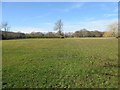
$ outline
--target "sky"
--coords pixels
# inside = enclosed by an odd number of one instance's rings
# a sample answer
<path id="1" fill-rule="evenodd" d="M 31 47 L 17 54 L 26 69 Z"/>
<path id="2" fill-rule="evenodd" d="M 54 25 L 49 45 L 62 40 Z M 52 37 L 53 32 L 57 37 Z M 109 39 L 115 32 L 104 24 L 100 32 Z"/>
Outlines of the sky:
<path id="1" fill-rule="evenodd" d="M 2 16 L 3 22 L 8 22 L 10 29 L 10 31 L 27 33 L 34 32 L 55 32 L 54 30 L 55 22 L 60 19 L 61 19 L 64 25 L 63 27 L 63 31 L 66 32 L 73 32 L 82 29 L 87 29 L 91 31 L 94 30 L 105 31 L 108 25 L 113 22 L 118 20 L 118 3 L 116 2 L 3 2 L 2 5 Z"/>

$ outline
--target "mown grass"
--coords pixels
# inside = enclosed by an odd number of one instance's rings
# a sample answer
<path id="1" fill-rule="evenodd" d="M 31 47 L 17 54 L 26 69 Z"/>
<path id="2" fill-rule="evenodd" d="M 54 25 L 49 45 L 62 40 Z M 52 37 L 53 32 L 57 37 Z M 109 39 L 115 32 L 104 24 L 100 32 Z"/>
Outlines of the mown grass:
<path id="1" fill-rule="evenodd" d="M 116 39 L 25 39 L 21 40 L 4 40 L 3 43 L 3 88 L 117 88 L 118 86 L 118 40 Z"/>

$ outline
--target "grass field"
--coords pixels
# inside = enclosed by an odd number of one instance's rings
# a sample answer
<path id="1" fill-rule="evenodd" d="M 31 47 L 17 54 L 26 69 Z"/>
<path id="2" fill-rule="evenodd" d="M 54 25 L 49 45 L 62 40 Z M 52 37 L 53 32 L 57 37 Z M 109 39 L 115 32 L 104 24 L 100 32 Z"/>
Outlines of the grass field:
<path id="1" fill-rule="evenodd" d="M 3 40 L 3 78 L 3 88 L 56 88 L 106 88 L 117 88 L 118 86 L 118 64 L 117 66 L 118 60 L 118 40 L 116 39 L 85 39 L 81 39 L 77 38 L 79 39 L 30 39 L 8 40 Z"/>

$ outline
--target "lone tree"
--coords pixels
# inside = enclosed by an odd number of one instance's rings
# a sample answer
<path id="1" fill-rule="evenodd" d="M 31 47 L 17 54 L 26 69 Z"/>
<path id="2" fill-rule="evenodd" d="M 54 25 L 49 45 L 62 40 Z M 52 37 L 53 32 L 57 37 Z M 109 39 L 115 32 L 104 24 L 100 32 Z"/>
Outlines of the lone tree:
<path id="1" fill-rule="evenodd" d="M 104 36 L 107 37 L 118 37 L 118 22 L 116 21 L 114 22 L 109 25 L 108 24 L 107 32 L 104 33 Z"/>
<path id="2" fill-rule="evenodd" d="M 3 29 L 5 33 L 4 35 L 7 39 L 7 33 L 10 27 L 8 27 L 8 23 L 7 22 L 3 22 L 2 24 L 1 22 L 1 32 Z"/>
<path id="3" fill-rule="evenodd" d="M 55 23 L 55 25 L 54 30 L 58 31 L 58 35 L 61 37 L 65 36 L 64 35 L 62 31 L 63 29 L 63 23 L 61 19 L 59 20 Z"/>

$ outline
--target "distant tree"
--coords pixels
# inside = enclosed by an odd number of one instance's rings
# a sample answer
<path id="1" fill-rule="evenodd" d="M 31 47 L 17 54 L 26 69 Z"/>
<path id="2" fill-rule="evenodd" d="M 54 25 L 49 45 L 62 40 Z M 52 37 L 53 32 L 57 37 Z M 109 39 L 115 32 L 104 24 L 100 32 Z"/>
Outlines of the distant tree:
<path id="1" fill-rule="evenodd" d="M 62 32 L 63 28 L 63 23 L 61 19 L 59 20 L 55 23 L 55 25 L 54 30 L 59 31 L 56 33 L 60 36 L 64 36 L 64 33 Z"/>
<path id="2" fill-rule="evenodd" d="M 45 35 L 48 37 L 55 37 L 55 34 L 53 32 L 49 32 Z"/>
<path id="3" fill-rule="evenodd" d="M 81 28 L 80 33 L 82 33 L 82 36 L 85 37 L 89 37 L 90 35 L 89 31 L 86 29 L 82 29 Z"/>
<path id="4" fill-rule="evenodd" d="M 67 37 L 71 37 L 69 38 L 74 37 L 74 34 L 71 32 L 66 32 L 64 36 L 67 38 Z"/>
<path id="5" fill-rule="evenodd" d="M 95 37 L 102 37 L 102 32 L 95 30 L 94 33 Z"/>
<path id="6" fill-rule="evenodd" d="M 102 37 L 103 36 L 103 32 L 97 31 L 98 30 L 92 31 L 90 31 L 86 29 L 82 29 L 79 31 L 75 31 L 73 34 L 74 37 Z"/>
<path id="7" fill-rule="evenodd" d="M 1 31 L 4 30 L 5 31 L 4 36 L 7 40 L 8 37 L 7 36 L 7 33 L 10 27 L 8 27 L 8 23 L 6 22 L 2 22 L 1 27 Z"/>
<path id="8" fill-rule="evenodd" d="M 117 37 L 118 35 L 118 22 L 116 21 L 112 23 L 107 27 L 107 30 L 104 34 L 105 37 Z"/>
<path id="9" fill-rule="evenodd" d="M 74 36 L 77 37 L 90 37 L 91 34 L 90 31 L 89 31 L 86 29 L 82 29 L 79 31 L 75 31 Z"/>
<path id="10" fill-rule="evenodd" d="M 41 32 L 31 32 L 29 36 L 32 37 L 36 38 L 35 37 L 37 38 L 42 37 L 45 35 Z M 28 35 L 27 34 L 27 36 L 28 36 Z"/>
<path id="11" fill-rule="evenodd" d="M 82 37 L 83 36 L 81 32 L 80 34 L 80 31 L 75 31 L 73 35 L 75 37 Z"/>
<path id="12" fill-rule="evenodd" d="M 2 28 L 4 31 L 8 31 L 10 27 L 8 27 L 8 23 L 7 22 L 3 22 L 2 24 Z"/>

